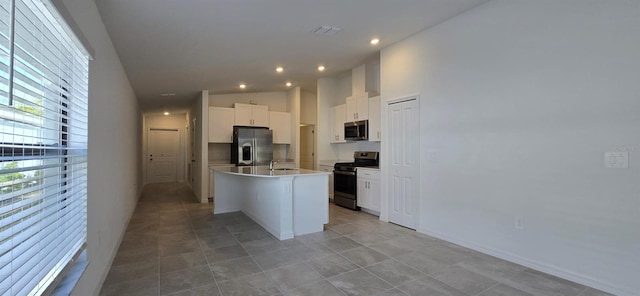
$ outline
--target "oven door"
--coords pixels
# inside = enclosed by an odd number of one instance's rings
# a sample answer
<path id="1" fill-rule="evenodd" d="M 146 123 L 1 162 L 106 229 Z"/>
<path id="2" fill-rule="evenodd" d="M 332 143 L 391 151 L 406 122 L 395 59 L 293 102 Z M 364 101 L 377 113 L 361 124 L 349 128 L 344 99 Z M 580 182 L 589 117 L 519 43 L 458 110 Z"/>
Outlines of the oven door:
<path id="1" fill-rule="evenodd" d="M 336 195 L 337 196 L 345 197 L 351 199 L 356 199 L 356 191 L 357 181 L 355 172 L 334 170 L 334 199 Z"/>

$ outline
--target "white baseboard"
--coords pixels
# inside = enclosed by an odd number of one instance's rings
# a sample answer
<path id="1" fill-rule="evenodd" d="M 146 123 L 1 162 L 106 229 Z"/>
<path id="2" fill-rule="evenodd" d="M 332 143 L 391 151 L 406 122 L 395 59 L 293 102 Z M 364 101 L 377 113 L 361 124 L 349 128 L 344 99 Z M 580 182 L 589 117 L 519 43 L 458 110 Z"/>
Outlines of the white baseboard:
<path id="1" fill-rule="evenodd" d="M 557 267 L 547 263 L 536 261 L 510 253 L 470 242 L 440 233 L 431 231 L 425 228 L 419 228 L 418 232 L 437 238 L 480 252 L 508 261 L 536 270 L 556 276 L 587 286 L 597 289 L 620 296 L 627 295 L 632 296 L 637 294 L 623 288 L 617 287 L 613 285 L 591 277 L 576 273 L 572 271 Z"/>
<path id="2" fill-rule="evenodd" d="M 373 210 L 372 210 L 365 208 L 361 208 L 361 211 L 372 215 L 380 217 L 378 216 L 380 216 L 380 212 Z"/>
<path id="3" fill-rule="evenodd" d="M 237 212 L 241 211 L 240 209 L 232 208 L 216 208 L 214 204 L 214 207 L 213 214 L 220 214 L 233 212 Z"/>

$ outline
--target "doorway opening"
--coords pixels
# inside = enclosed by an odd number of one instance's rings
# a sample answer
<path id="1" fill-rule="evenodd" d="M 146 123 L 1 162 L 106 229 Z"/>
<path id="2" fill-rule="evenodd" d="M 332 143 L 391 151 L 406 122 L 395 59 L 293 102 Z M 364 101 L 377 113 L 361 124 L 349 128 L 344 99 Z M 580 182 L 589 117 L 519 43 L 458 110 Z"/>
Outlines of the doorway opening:
<path id="1" fill-rule="evenodd" d="M 300 168 L 312 170 L 315 170 L 315 149 L 316 151 L 315 144 L 316 141 L 315 136 L 315 125 L 300 125 Z"/>

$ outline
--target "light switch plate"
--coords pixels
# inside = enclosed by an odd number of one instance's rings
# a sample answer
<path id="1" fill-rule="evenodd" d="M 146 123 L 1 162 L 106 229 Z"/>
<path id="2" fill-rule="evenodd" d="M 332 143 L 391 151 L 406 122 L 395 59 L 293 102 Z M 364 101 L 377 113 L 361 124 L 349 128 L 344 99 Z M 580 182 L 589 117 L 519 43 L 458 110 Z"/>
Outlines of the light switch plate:
<path id="1" fill-rule="evenodd" d="M 628 152 L 605 152 L 604 163 L 606 168 L 628 168 L 629 164 L 629 159 Z"/>

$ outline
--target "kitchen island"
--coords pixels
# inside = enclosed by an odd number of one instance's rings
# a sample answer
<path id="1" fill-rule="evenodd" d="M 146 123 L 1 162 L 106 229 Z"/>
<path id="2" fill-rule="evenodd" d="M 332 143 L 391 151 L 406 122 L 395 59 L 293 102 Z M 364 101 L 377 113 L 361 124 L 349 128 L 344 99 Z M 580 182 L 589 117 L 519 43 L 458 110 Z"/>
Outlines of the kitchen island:
<path id="1" fill-rule="evenodd" d="M 293 238 L 294 236 L 323 231 L 323 225 L 329 222 L 328 203 L 328 183 L 329 173 L 325 172 L 301 169 L 279 169 L 271 170 L 267 167 L 257 166 L 217 168 L 214 171 L 214 181 L 216 185 L 214 189 L 214 202 L 213 213 L 217 214 L 241 211 L 277 238 L 281 240 Z"/>

